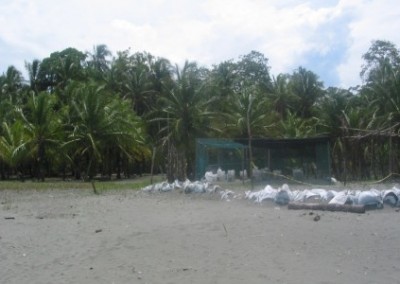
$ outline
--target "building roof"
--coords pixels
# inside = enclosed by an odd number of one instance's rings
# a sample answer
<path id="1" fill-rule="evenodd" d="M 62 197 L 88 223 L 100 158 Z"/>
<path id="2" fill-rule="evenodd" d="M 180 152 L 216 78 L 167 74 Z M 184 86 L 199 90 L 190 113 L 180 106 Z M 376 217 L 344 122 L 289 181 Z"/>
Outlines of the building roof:
<path id="1" fill-rule="evenodd" d="M 329 137 L 312 137 L 308 138 L 299 138 L 277 139 L 270 139 L 260 138 L 252 139 L 252 146 L 256 147 L 265 148 L 280 148 L 287 147 L 306 146 L 304 145 L 311 146 L 316 144 L 325 143 L 329 143 Z M 248 139 L 241 139 L 239 140 L 235 139 L 234 141 L 241 143 L 248 143 Z"/>

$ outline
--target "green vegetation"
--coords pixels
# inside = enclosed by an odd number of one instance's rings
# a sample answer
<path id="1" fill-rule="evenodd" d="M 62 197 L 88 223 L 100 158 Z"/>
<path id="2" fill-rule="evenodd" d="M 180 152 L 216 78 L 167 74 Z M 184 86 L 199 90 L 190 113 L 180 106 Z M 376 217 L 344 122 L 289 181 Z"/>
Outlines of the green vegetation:
<path id="1" fill-rule="evenodd" d="M 46 187 L 48 178 L 73 179 L 75 186 L 91 189 L 91 184 L 79 181 L 126 179 L 146 173 L 166 173 L 168 180 L 192 178 L 194 173 L 195 138 L 246 138 L 249 142 L 249 158 L 252 159 L 251 140 L 258 138 L 299 138 L 323 135 L 331 138 L 332 167 L 334 175 L 341 180 L 363 180 L 378 179 L 400 171 L 400 52 L 390 41 L 373 41 L 369 50 L 363 55 L 364 63 L 360 68 L 364 84 L 348 89 L 332 87 L 326 88 L 315 73 L 300 66 L 290 74 L 279 74 L 275 77 L 271 76 L 267 58 L 256 50 L 237 59 L 219 63 L 210 68 L 201 67 L 195 62 L 187 62 L 182 66 L 173 66 L 166 58 L 158 58 L 146 52 L 131 53 L 129 49 L 112 54 L 105 45 L 95 46 L 91 52 L 84 52 L 71 48 L 51 53 L 48 57 L 26 63 L 27 81 L 19 70 L 11 66 L 0 77 L 0 176 L 2 180 L 30 179 L 42 181 L 42 185 L 24 183 L 24 187 L 37 186 Z M 96 182 L 97 188 L 114 187 L 113 183 Z M 15 187 L 16 182 L 4 182 L 1 186 Z M 123 183 L 116 183 L 116 187 L 124 187 Z"/>
<path id="2" fill-rule="evenodd" d="M 36 191 L 59 190 L 68 190 L 73 189 L 86 190 L 89 192 L 93 192 L 93 187 L 91 183 L 80 181 L 73 180 L 71 181 L 63 181 L 59 179 L 50 178 L 42 182 L 29 181 L 21 182 L 16 180 L 12 181 L 9 180 L 0 182 L 0 190 L 17 190 L 21 191 L 32 190 Z M 116 190 L 137 190 L 147 186 L 151 184 L 151 182 L 155 183 L 165 181 L 165 176 L 160 175 L 158 176 L 154 176 L 152 181 L 150 176 L 144 176 L 139 178 L 126 180 L 100 181 L 94 181 L 95 187 L 98 193 Z"/>

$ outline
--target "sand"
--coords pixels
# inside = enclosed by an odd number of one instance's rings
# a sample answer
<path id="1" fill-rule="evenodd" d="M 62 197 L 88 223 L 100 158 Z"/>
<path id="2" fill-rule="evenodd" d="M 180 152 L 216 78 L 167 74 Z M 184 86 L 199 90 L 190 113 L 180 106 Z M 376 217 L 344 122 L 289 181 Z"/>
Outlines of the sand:
<path id="1" fill-rule="evenodd" d="M 113 191 L 100 195 L 94 195 L 88 191 L 69 190 L 31 191 L 19 191 L 1 190 L 0 195 L 0 283 L 16 284 L 33 283 L 238 283 L 400 283 L 400 212 L 390 207 L 362 214 L 331 212 L 294 211 L 268 203 L 258 205 L 244 199 L 220 200 L 218 196 L 202 195 L 189 195 L 177 192 L 151 194 L 132 191 Z"/>

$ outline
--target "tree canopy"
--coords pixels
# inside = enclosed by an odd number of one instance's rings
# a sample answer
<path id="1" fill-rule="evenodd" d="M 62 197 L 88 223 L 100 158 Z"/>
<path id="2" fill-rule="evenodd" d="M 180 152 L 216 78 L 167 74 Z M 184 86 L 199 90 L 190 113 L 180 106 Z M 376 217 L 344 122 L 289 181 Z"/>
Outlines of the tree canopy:
<path id="1" fill-rule="evenodd" d="M 155 171 L 167 173 L 169 179 L 185 179 L 194 175 L 195 138 L 214 137 L 248 139 L 250 150 L 252 138 L 300 138 L 327 135 L 331 140 L 332 166 L 335 176 L 345 178 L 378 178 L 400 170 L 400 160 L 400 51 L 392 42 L 376 39 L 362 57 L 364 61 L 359 73 L 364 82 L 360 87 L 347 89 L 335 87 L 325 88 L 317 73 L 300 66 L 291 73 L 272 75 L 267 56 L 257 51 L 252 51 L 238 58 L 218 63 L 209 68 L 201 66 L 196 62 L 188 61 L 182 66 L 174 66 L 168 59 L 155 56 L 147 52 L 133 52 L 129 49 L 113 54 L 105 44 L 95 45 L 91 51 L 81 51 L 71 47 L 50 53 L 48 57 L 25 62 L 27 78 L 23 77 L 22 72 L 11 65 L 0 77 L 0 170 L 2 179 L 27 176 L 41 180 L 51 176 L 73 177 L 89 180 L 99 176 L 107 178 L 138 175 L 150 170 L 152 160 L 156 162 Z"/>

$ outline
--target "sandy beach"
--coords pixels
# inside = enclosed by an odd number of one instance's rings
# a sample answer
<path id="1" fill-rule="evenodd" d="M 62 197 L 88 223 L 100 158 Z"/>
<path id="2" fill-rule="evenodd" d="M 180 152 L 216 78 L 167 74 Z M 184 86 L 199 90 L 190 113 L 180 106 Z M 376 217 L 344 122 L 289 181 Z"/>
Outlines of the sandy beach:
<path id="1" fill-rule="evenodd" d="M 219 196 L 206 194 L 184 194 L 177 191 L 151 194 L 138 191 L 110 191 L 96 196 L 90 191 L 74 190 L 19 191 L 5 190 L 0 191 L 0 283 L 14 284 L 37 283 L 261 283 L 400 283 L 400 211 L 390 207 L 361 214 L 302 210 L 298 211 L 288 210 L 286 206 L 279 207 L 271 203 L 256 204 L 244 199 L 220 200 Z"/>

